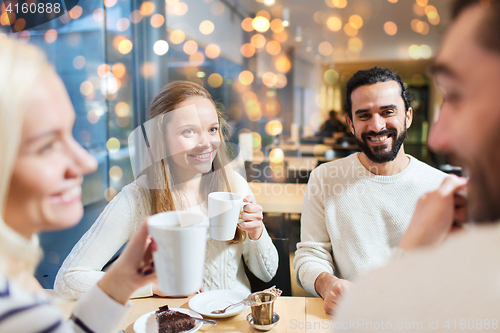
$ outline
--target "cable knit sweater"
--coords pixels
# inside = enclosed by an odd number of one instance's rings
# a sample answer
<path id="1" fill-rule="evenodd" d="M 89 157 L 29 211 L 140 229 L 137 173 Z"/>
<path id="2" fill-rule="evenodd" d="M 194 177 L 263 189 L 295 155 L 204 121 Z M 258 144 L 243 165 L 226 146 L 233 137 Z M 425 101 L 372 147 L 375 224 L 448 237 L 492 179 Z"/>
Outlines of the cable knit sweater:
<path id="1" fill-rule="evenodd" d="M 314 289 L 315 280 L 324 271 L 342 278 L 349 280 L 387 262 L 393 248 L 397 246 L 409 223 L 419 197 L 425 193 L 438 187 L 447 175 L 408 155 L 410 162 L 404 170 L 393 176 L 381 176 L 370 172 L 359 161 L 358 154 L 353 154 L 348 157 L 324 164 L 313 171 L 309 180 L 305 195 L 301 220 L 301 241 L 297 245 L 294 262 L 297 282 L 312 295 L 319 296 Z"/>
<path id="2" fill-rule="evenodd" d="M 355 284 L 340 304 L 335 320 L 335 332 L 494 332 L 498 332 L 500 325 L 499 311 L 500 307 L 500 220 L 495 223 L 473 226 L 464 231 L 452 234 L 441 244 L 437 246 L 422 247 L 411 251 L 396 251 L 387 265 L 370 273 L 355 281 Z"/>
<path id="3" fill-rule="evenodd" d="M 136 181 L 126 186 L 122 190 L 108 205 L 96 221 L 75 246 L 65 260 L 58 273 L 55 280 L 54 290 L 58 295 L 68 298 L 77 298 L 87 291 L 101 279 L 104 274 L 101 269 L 123 245 L 128 241 L 145 217 L 151 215 L 151 200 L 149 192 L 146 188 L 145 178 L 141 177 Z M 248 238 L 244 241 L 234 244 L 213 240 L 208 238 L 207 242 L 204 281 L 204 291 L 224 289 L 237 290 L 250 293 L 250 285 L 244 271 L 242 256 L 252 273 L 263 281 L 270 281 L 275 274 L 278 266 L 278 253 L 265 228 L 261 236 L 256 242 Z M 235 192 L 244 196 L 253 194 L 244 178 L 236 173 L 237 188 Z M 152 296 L 152 285 L 150 284 L 136 291 L 131 298 Z M 207 207 L 206 203 L 187 209 L 188 211 L 201 213 L 207 217 Z"/>

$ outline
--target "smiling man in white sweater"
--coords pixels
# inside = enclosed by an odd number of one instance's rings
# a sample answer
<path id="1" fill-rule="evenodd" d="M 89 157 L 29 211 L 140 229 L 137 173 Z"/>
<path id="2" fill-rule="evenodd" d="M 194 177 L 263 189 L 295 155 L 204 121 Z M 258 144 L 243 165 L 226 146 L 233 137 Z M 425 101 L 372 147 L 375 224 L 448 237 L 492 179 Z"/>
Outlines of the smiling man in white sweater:
<path id="1" fill-rule="evenodd" d="M 413 115 L 410 93 L 398 75 L 389 69 L 375 67 L 368 70 L 358 71 L 347 83 L 346 110 L 349 125 L 362 152 L 345 158 L 324 164 L 312 172 L 305 195 L 301 222 L 301 242 L 298 243 L 294 261 L 297 282 L 308 292 L 324 299 L 324 308 L 327 313 L 333 313 L 340 296 L 350 287 L 350 280 L 378 266 L 385 264 L 405 232 L 415 208 L 418 198 L 426 192 L 436 189 L 446 177 L 444 173 L 404 153 L 403 143 Z"/>

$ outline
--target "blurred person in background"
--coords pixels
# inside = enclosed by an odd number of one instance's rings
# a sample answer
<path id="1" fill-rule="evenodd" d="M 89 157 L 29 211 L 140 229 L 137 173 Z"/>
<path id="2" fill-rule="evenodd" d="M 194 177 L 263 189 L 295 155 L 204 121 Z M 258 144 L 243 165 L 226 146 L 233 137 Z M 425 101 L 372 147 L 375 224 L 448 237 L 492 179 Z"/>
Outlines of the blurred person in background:
<path id="1" fill-rule="evenodd" d="M 338 111 L 332 110 L 329 113 L 329 119 L 324 122 L 320 127 L 319 131 L 316 136 L 325 137 L 341 137 L 345 135 L 346 128 L 343 123 L 339 119 Z"/>
<path id="2" fill-rule="evenodd" d="M 341 331 L 375 331 L 374 323 L 382 330 L 381 323 L 406 332 L 417 331 L 449 332 L 466 329 L 476 332 L 499 329 L 500 287 L 500 176 L 498 169 L 500 162 L 500 108 L 497 97 L 500 86 L 500 1 L 460 0 L 455 2 L 453 9 L 453 21 L 443 40 L 431 70 L 437 85 L 442 91 L 444 98 L 438 120 L 432 127 L 429 137 L 429 145 L 433 150 L 454 155 L 468 171 L 469 179 L 455 177 L 446 179 L 437 190 L 427 193 L 418 201 L 417 208 L 406 233 L 388 265 L 360 279 L 341 305 L 336 322 Z M 466 222 L 471 222 L 465 230 L 455 231 Z M 467 200 L 460 192 L 467 188 Z M 348 326 L 349 322 L 356 322 L 360 325 Z"/>
<path id="3" fill-rule="evenodd" d="M 0 39 L 0 332 L 116 332 L 117 327 L 132 306 L 128 300 L 133 291 L 155 279 L 151 255 L 151 245 L 145 221 L 140 227 L 112 269 L 76 303 L 70 320 L 62 321 L 60 310 L 52 304 L 50 298 L 32 275 L 41 255 L 37 236 L 38 232 L 72 227 L 79 222 L 83 214 L 83 206 L 80 200 L 83 175 L 95 170 L 98 164 L 72 137 L 75 114 L 68 95 L 62 82 L 41 51 L 33 46 L 4 37 Z"/>
<path id="4" fill-rule="evenodd" d="M 250 284 L 244 270 L 243 260 L 254 275 L 266 283 L 275 276 L 278 265 L 278 253 L 263 223 L 262 207 L 258 205 L 245 179 L 228 166 L 229 161 L 226 143 L 223 136 L 226 132 L 223 128 L 222 115 L 217 109 L 208 91 L 196 83 L 184 81 L 176 81 L 168 84 L 159 92 L 150 105 L 150 121 L 145 127 L 155 129 L 153 138 L 148 136 L 154 156 L 163 156 L 133 182 L 125 187 L 108 205 L 95 222 L 74 247 L 63 263 L 56 277 L 54 288 L 58 295 L 69 298 L 77 298 L 95 285 L 104 275 L 103 268 L 130 238 L 146 216 L 166 211 L 183 210 L 200 213 L 208 217 L 207 203 L 209 193 L 223 191 L 236 193 L 245 197 L 245 201 L 253 203 L 244 207 L 240 217 L 245 221 L 240 223 L 232 241 L 218 241 L 210 238 L 207 242 L 203 287 L 204 291 L 227 289 L 251 293 Z M 142 297 L 154 295 L 165 296 L 159 289 L 158 283 L 154 282 L 138 290 L 131 297 Z"/>
<path id="5" fill-rule="evenodd" d="M 309 293 L 324 298 L 324 308 L 327 313 L 333 313 L 341 296 L 346 293 L 351 284 L 351 280 L 378 266 L 385 264 L 398 244 L 407 228 L 419 197 L 426 192 L 436 189 L 447 175 L 404 153 L 403 141 L 412 121 L 412 113 L 410 93 L 398 75 L 389 69 L 374 67 L 354 74 L 347 84 L 345 110 L 348 116 L 348 124 L 362 152 L 321 165 L 311 173 L 305 195 L 301 220 L 301 242 L 298 243 L 294 261 L 297 282 Z"/>

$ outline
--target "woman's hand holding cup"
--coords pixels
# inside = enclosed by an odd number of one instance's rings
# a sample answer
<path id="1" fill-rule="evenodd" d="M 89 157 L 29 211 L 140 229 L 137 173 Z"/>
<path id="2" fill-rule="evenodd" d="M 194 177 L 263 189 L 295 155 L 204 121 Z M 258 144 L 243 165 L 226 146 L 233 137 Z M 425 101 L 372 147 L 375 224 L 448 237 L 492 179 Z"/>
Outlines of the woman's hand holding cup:
<path id="1" fill-rule="evenodd" d="M 135 290 L 157 279 L 153 263 L 152 253 L 155 249 L 155 244 L 149 236 L 147 226 L 147 220 L 146 218 L 140 227 L 128 243 L 118 259 L 104 276 L 98 283 L 98 286 L 107 294 L 116 301 L 124 305 Z"/>
<path id="2" fill-rule="evenodd" d="M 242 200 L 245 202 L 251 203 L 244 206 L 242 210 L 240 215 L 242 220 L 245 220 L 239 223 L 239 227 L 243 230 L 247 232 L 250 239 L 253 240 L 258 240 L 262 233 L 264 228 L 262 220 L 263 220 L 263 208 L 259 205 L 254 202 L 252 196 L 248 195 Z"/>

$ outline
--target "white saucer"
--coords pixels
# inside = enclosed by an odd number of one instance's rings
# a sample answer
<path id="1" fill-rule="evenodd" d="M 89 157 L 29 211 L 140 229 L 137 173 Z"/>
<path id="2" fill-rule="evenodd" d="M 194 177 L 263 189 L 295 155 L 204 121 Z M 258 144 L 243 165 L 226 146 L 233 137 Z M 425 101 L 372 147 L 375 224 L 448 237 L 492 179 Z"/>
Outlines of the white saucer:
<path id="1" fill-rule="evenodd" d="M 246 305 L 240 305 L 230 308 L 223 314 L 212 314 L 211 311 L 223 309 L 229 305 L 239 302 L 245 299 L 248 295 L 244 292 L 228 290 L 212 290 L 214 291 L 209 291 L 198 294 L 191 298 L 189 302 L 189 307 L 193 310 L 205 316 L 216 318 L 224 318 L 237 315 L 249 307 Z"/>
<path id="2" fill-rule="evenodd" d="M 150 312 L 145 314 L 138 318 L 134 323 L 133 328 L 136 333 L 158 333 L 158 327 L 156 319 L 155 311 Z M 180 308 L 169 308 L 172 310 L 184 313 L 196 318 L 202 318 L 202 316 L 195 312 L 188 309 Z M 195 327 L 188 331 L 183 332 L 186 333 L 190 333 L 195 332 L 199 330 L 204 323 L 200 321 L 195 321 Z"/>

